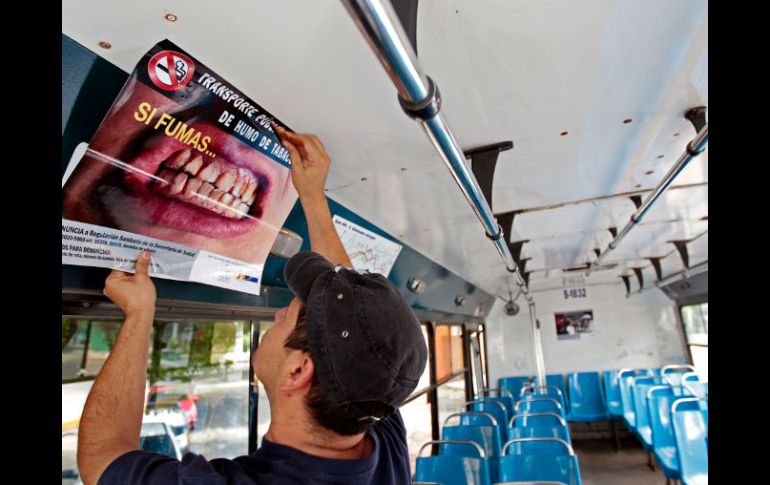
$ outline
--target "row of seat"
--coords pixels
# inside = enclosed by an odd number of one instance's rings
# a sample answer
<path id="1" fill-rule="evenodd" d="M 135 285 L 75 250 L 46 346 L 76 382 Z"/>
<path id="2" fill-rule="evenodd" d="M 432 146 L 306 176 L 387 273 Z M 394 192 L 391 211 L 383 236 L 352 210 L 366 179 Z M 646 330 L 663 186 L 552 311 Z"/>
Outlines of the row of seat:
<path id="1" fill-rule="evenodd" d="M 648 369 L 636 370 L 626 369 L 605 371 L 601 375 L 597 372 L 581 372 L 564 375 L 558 374 L 546 375 L 546 391 L 534 384 L 535 376 L 506 377 L 498 379 L 498 387 L 510 392 L 515 401 L 528 394 L 547 392 L 552 398 L 561 400 L 564 410 L 564 414 L 568 421 L 579 422 L 587 422 L 608 421 L 614 418 L 624 418 L 623 399 L 632 399 L 628 390 L 621 389 L 619 374 L 626 376 L 633 374 L 638 377 L 645 376 L 661 376 L 662 369 L 666 370 L 666 379 L 674 379 L 682 373 L 676 370 L 692 370 L 692 366 L 680 365 L 673 365 L 658 369 Z M 626 410 L 631 409 L 627 405 Z"/>
<path id="2" fill-rule="evenodd" d="M 667 480 L 679 480 L 685 485 L 708 484 L 708 383 L 700 382 L 690 366 L 666 366 L 658 373 L 648 371 L 624 369 L 614 373 L 612 386 L 617 387 L 617 398 L 620 403 L 613 415 L 621 417 L 628 430 L 635 434 L 647 452 L 652 453 Z"/>
<path id="3" fill-rule="evenodd" d="M 558 389 L 545 389 L 516 398 L 507 389 L 488 389 L 466 404 L 464 410 L 446 417 L 442 430 L 442 440 L 427 442 L 420 450 L 420 455 L 430 444 L 438 447 L 438 455 L 417 458 L 414 483 L 441 483 L 445 485 L 465 484 L 530 483 L 580 485 L 581 481 L 577 457 L 572 449 L 563 396 Z M 449 424 L 457 418 L 457 424 Z"/>

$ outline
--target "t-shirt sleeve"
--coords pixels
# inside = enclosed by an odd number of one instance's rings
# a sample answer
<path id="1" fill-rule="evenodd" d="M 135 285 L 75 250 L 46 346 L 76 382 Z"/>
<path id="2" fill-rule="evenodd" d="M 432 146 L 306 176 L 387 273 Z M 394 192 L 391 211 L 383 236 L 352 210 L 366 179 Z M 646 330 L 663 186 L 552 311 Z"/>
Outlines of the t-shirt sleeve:
<path id="1" fill-rule="evenodd" d="M 187 452 L 180 461 L 168 456 L 142 450 L 135 450 L 125 453 L 117 458 L 107 467 L 98 481 L 98 485 L 123 484 L 159 484 L 202 483 L 216 485 L 228 483 L 228 470 L 216 467 L 202 456 Z"/>
<path id="2" fill-rule="evenodd" d="M 396 411 L 374 425 L 381 430 L 388 430 L 390 435 L 396 436 L 401 442 L 406 443 L 407 438 L 406 433 L 405 425 L 400 412 L 400 409 L 396 409 Z"/>

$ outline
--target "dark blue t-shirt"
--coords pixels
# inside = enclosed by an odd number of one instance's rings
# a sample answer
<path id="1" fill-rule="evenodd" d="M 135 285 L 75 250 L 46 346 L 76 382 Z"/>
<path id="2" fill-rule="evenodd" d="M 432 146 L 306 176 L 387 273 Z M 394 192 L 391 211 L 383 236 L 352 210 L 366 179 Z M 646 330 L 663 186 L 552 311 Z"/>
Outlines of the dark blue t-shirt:
<path id="1" fill-rule="evenodd" d="M 396 410 L 394 414 L 374 424 L 368 433 L 373 442 L 373 452 L 364 458 L 350 460 L 330 459 L 310 455 L 296 449 L 263 439 L 262 445 L 255 453 L 232 459 L 215 459 L 208 461 L 201 455 L 186 452 L 181 461 L 160 454 L 139 450 L 128 452 L 115 459 L 105 470 L 99 481 L 98 485 L 121 484 L 260 484 L 264 483 L 303 484 L 411 484 L 409 458 L 405 428 L 400 412 Z"/>

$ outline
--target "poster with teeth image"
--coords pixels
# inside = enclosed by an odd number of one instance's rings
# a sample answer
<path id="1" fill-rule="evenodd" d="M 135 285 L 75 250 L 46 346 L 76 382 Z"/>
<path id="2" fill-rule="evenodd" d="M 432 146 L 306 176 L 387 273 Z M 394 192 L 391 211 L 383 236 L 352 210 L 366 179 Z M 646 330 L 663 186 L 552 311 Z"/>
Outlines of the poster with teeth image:
<path id="1" fill-rule="evenodd" d="M 75 151 L 63 178 L 62 264 L 131 270 L 140 251 L 147 248 L 152 254 L 151 276 L 196 282 L 259 295 L 263 267 L 271 247 L 298 197 L 290 177 L 290 158 L 274 130 L 274 125 L 288 127 L 214 71 L 167 39 L 152 47 L 138 63 L 91 140 L 85 140 Z"/>

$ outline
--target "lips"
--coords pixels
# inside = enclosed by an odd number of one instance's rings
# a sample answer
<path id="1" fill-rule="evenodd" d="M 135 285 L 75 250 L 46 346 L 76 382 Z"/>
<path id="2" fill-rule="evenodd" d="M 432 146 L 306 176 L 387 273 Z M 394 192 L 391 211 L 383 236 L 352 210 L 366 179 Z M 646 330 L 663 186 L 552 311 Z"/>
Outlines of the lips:
<path id="1" fill-rule="evenodd" d="M 222 137 L 213 136 L 211 150 L 217 155 L 213 158 L 190 148 L 173 138 L 165 137 L 152 143 L 151 147 L 141 152 L 129 163 L 134 170 L 124 172 L 124 187 L 128 196 L 124 214 L 112 214 L 130 230 L 132 219 L 149 220 L 154 224 L 219 239 L 239 236 L 254 230 L 259 224 L 271 185 L 269 171 L 260 169 L 261 157 L 240 149 L 229 149 Z"/>

